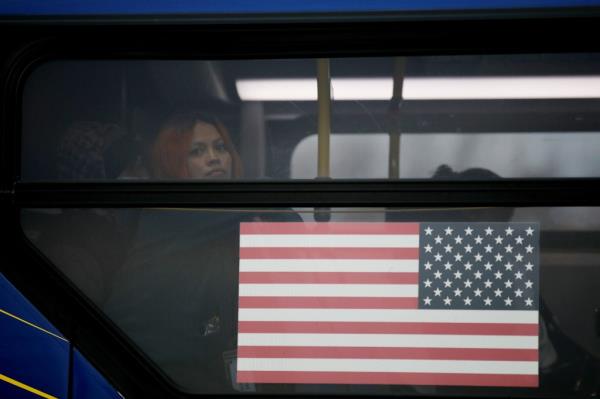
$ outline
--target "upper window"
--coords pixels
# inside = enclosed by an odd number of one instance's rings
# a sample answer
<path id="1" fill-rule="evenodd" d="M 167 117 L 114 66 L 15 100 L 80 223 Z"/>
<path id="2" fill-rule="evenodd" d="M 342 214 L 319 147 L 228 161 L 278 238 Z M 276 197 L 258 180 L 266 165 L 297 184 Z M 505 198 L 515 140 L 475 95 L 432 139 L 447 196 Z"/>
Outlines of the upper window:
<path id="1" fill-rule="evenodd" d="M 23 181 L 134 181 L 190 179 L 204 181 L 314 179 L 320 177 L 339 179 L 446 178 L 449 170 L 486 169 L 493 173 L 475 173 L 464 178 L 475 180 L 495 178 L 600 177 L 600 159 L 596 156 L 600 145 L 600 54 L 541 54 L 537 55 L 449 56 L 272 60 L 222 60 L 52 61 L 39 66 L 29 78 L 24 89 L 21 177 Z M 318 79 L 318 64 L 325 65 Z"/>

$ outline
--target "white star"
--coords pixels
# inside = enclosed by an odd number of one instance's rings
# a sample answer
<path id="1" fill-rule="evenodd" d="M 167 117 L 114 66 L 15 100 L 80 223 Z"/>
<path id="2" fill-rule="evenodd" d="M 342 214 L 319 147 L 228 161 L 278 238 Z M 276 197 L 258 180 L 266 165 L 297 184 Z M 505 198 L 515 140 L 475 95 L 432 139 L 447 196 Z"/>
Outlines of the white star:
<path id="1" fill-rule="evenodd" d="M 434 278 L 437 279 L 441 279 L 442 273 L 440 271 L 436 271 L 435 273 L 434 271 Z"/>
<path id="2" fill-rule="evenodd" d="M 455 243 L 458 244 L 462 244 L 462 242 L 463 238 L 459 235 L 460 236 L 457 236 L 453 239 L 455 239 Z"/>
<path id="3" fill-rule="evenodd" d="M 437 296 L 441 296 L 442 290 L 441 290 L 438 288 L 434 290 L 434 295 Z"/>
<path id="4" fill-rule="evenodd" d="M 522 279 L 523 273 L 519 271 L 518 270 L 515 274 L 515 278 L 518 279 Z"/>
<path id="5" fill-rule="evenodd" d="M 498 271 L 494 274 L 496 279 L 501 279 L 502 277 L 502 273 L 499 271 Z"/>
<path id="6" fill-rule="evenodd" d="M 508 253 L 512 253 L 513 248 L 510 244 L 505 247 L 505 251 Z"/>
<path id="7" fill-rule="evenodd" d="M 486 230 L 485 228 L 485 231 L 486 235 L 490 235 L 492 234 L 494 230 L 490 228 L 492 227 L 488 226 Z"/>
<path id="8" fill-rule="evenodd" d="M 478 287 L 475 291 L 474 289 L 474 295 L 478 297 L 480 297 L 482 293 L 482 292 Z"/>
<path id="9" fill-rule="evenodd" d="M 505 269 L 508 271 L 512 271 L 513 265 L 512 263 L 508 262 L 505 265 Z"/>
<path id="10" fill-rule="evenodd" d="M 442 256 L 439 252 L 435 255 L 434 256 L 435 261 L 439 261 L 438 262 L 442 260 Z"/>
<path id="11" fill-rule="evenodd" d="M 431 287 L 432 281 L 428 279 L 424 281 L 425 288 L 426 287 L 428 288 Z"/>
<path id="12" fill-rule="evenodd" d="M 482 255 L 479 253 L 478 252 L 475 256 L 475 260 L 476 262 L 481 261 L 482 261 Z"/>
<path id="13" fill-rule="evenodd" d="M 466 245 L 465 248 L 465 252 L 467 253 L 471 253 L 473 247 L 469 245 Z"/>
<path id="14" fill-rule="evenodd" d="M 447 296 L 444 300 L 444 305 L 449 306 L 451 305 L 452 299 L 448 297 Z"/>
<path id="15" fill-rule="evenodd" d="M 528 271 L 532 271 L 533 269 L 533 264 L 530 262 L 528 262 L 525 266 L 526 270 Z"/>
<path id="16" fill-rule="evenodd" d="M 506 306 L 512 306 L 512 304 L 513 300 L 508 297 L 504 300 Z"/>
<path id="17" fill-rule="evenodd" d="M 452 266 L 453 265 L 449 262 L 447 262 L 444 264 L 445 270 L 451 270 Z"/>
<path id="18" fill-rule="evenodd" d="M 492 302 L 492 298 L 491 300 L 488 296 L 486 299 L 484 299 L 485 306 L 491 306 Z"/>
<path id="19" fill-rule="evenodd" d="M 475 237 L 475 243 L 478 244 L 482 244 L 483 237 L 482 239 L 482 237 L 478 235 L 479 236 Z"/>
<path id="20" fill-rule="evenodd" d="M 508 280 L 504 282 L 505 286 L 505 288 L 512 288 L 513 282 L 509 280 Z"/>
<path id="21" fill-rule="evenodd" d="M 533 249 L 534 248 L 530 245 L 527 245 L 529 246 L 525 247 L 527 253 L 532 253 Z"/>
<path id="22" fill-rule="evenodd" d="M 502 260 L 503 256 L 499 253 L 495 255 L 495 259 L 498 263 L 499 262 Z"/>
<path id="23" fill-rule="evenodd" d="M 453 248 L 453 247 L 448 244 L 448 246 L 447 244 L 444 248 L 447 253 L 451 252 Z"/>
<path id="24" fill-rule="evenodd" d="M 529 280 L 526 283 L 525 281 L 526 288 L 532 288 L 533 286 L 533 282 Z"/>
<path id="25" fill-rule="evenodd" d="M 486 253 L 491 253 L 493 248 L 492 246 L 488 244 L 488 245 L 484 247 Z"/>
<path id="26" fill-rule="evenodd" d="M 517 262 L 521 262 L 523 258 L 523 255 L 519 253 L 520 254 L 515 255 L 515 258 Z"/>
<path id="27" fill-rule="evenodd" d="M 530 227 L 529 226 L 527 230 L 526 228 L 526 232 L 527 236 L 532 236 L 534 231 L 536 231 Z"/>
<path id="28" fill-rule="evenodd" d="M 501 296 L 503 291 L 498 288 L 498 289 L 495 290 L 494 293 L 496 297 L 500 297 Z"/>
<path id="29" fill-rule="evenodd" d="M 461 261 L 463 256 L 464 255 L 459 254 L 455 254 L 457 255 L 454 255 L 456 261 Z"/>
<path id="30" fill-rule="evenodd" d="M 469 297 L 466 297 L 464 300 L 464 304 L 468 306 L 470 306 L 472 301 Z"/>
<path id="31" fill-rule="evenodd" d="M 491 281 L 488 279 L 484 282 L 485 288 L 492 288 L 492 283 L 493 285 L 492 281 Z"/>
<path id="32" fill-rule="evenodd" d="M 465 288 L 471 288 L 472 282 L 468 279 L 464 281 Z"/>
<path id="33" fill-rule="evenodd" d="M 467 235 L 471 235 L 473 231 L 474 230 L 469 227 L 471 226 L 468 226 L 465 230 L 465 234 Z"/>
<path id="34" fill-rule="evenodd" d="M 458 288 L 457 288 L 453 291 L 455 296 L 461 296 L 462 292 L 463 291 Z"/>
<path id="35" fill-rule="evenodd" d="M 512 235 L 512 234 L 514 230 L 510 227 L 509 226 L 506 230 L 505 228 L 506 235 Z"/>
<path id="36" fill-rule="evenodd" d="M 444 230 L 446 235 L 451 235 L 453 231 L 453 228 L 452 230 L 449 226 Z"/>
<path id="37" fill-rule="evenodd" d="M 430 253 L 432 249 L 432 246 L 428 244 L 424 247 L 426 253 Z"/>
<path id="38" fill-rule="evenodd" d="M 502 244 L 503 238 L 504 237 L 498 236 L 495 238 L 496 244 Z"/>
<path id="39" fill-rule="evenodd" d="M 489 262 L 487 262 L 484 266 L 486 270 L 491 270 L 492 268 L 492 264 Z"/>
<path id="40" fill-rule="evenodd" d="M 425 305 L 431 305 L 431 302 L 432 300 L 429 296 L 425 298 L 424 297 L 424 301 Z"/>
<path id="41" fill-rule="evenodd" d="M 427 235 L 431 235 L 433 231 L 429 225 L 425 230 L 425 234 Z"/>
<path id="42" fill-rule="evenodd" d="M 436 236 L 434 239 L 436 244 L 441 244 L 443 239 L 440 235 Z"/>
<path id="43" fill-rule="evenodd" d="M 532 306 L 533 304 L 533 300 L 529 298 L 528 298 L 525 300 L 526 306 Z"/>
<path id="44" fill-rule="evenodd" d="M 476 271 L 474 274 L 475 279 L 481 279 L 482 275 L 483 274 L 479 271 Z"/>
<path id="45" fill-rule="evenodd" d="M 452 283 L 448 278 L 447 280 L 443 282 L 443 283 L 445 287 L 446 288 L 447 288 L 451 287 Z"/>
<path id="46" fill-rule="evenodd" d="M 424 264 L 425 270 L 431 270 L 432 264 L 430 262 L 427 262 Z"/>
<path id="47" fill-rule="evenodd" d="M 471 270 L 472 266 L 473 265 L 469 262 L 465 263 L 464 266 L 465 270 Z"/>
<path id="48" fill-rule="evenodd" d="M 515 292 L 515 296 L 517 297 L 521 297 L 523 292 L 521 289 L 517 289 Z"/>
<path id="49" fill-rule="evenodd" d="M 518 244 L 522 245 L 523 241 L 523 238 L 520 236 L 519 236 L 515 238 L 516 244 Z"/>
<path id="50" fill-rule="evenodd" d="M 459 271 L 457 271 L 454 273 L 455 279 L 461 279 L 462 277 L 462 273 Z"/>

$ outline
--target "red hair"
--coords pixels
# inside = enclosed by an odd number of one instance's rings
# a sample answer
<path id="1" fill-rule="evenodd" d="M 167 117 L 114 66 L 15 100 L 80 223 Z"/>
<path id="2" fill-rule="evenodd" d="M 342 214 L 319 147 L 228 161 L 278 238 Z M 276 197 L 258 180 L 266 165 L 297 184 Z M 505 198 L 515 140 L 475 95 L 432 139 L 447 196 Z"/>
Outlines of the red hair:
<path id="1" fill-rule="evenodd" d="M 220 135 L 223 140 L 225 147 L 231 156 L 232 164 L 232 178 L 236 179 L 241 177 L 243 172 L 241 160 L 235 148 L 227 130 L 216 118 L 207 117 L 197 112 L 192 112 L 174 115 L 166 122 L 159 131 L 158 135 L 151 149 L 150 156 L 152 176 L 156 178 L 190 178 L 187 160 L 192 140 L 194 127 L 199 123 L 206 123 L 215 126 Z"/>

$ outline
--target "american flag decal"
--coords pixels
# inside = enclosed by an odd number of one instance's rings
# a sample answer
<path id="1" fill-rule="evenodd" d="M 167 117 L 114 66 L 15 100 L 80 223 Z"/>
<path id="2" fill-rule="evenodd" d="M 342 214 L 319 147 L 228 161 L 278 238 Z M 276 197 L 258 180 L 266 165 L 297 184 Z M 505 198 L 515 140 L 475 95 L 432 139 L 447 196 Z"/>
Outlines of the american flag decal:
<path id="1" fill-rule="evenodd" d="M 256 223 L 240 224 L 240 259 L 237 383 L 347 384 L 389 384 L 538 387 L 539 227 L 536 223 Z"/>

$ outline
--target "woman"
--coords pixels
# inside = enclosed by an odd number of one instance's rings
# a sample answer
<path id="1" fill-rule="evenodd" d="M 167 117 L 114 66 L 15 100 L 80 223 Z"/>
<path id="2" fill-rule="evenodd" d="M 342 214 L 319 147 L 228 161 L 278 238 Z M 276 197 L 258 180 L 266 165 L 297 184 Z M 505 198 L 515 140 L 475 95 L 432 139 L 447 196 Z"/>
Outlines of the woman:
<path id="1" fill-rule="evenodd" d="M 239 255 L 239 223 L 247 220 L 278 221 L 290 220 L 294 215 L 266 218 L 255 213 L 204 209 L 142 209 L 134 239 L 126 260 L 114 279 L 109 297 L 104 308 L 105 312 L 142 351 L 152 359 L 165 374 L 183 389 L 196 393 L 232 393 L 239 389 L 234 377 L 237 330 Z M 151 179 L 236 179 L 242 177 L 242 165 L 226 129 L 215 119 L 198 112 L 188 112 L 175 115 L 163 124 L 149 152 Z"/>
<path id="2" fill-rule="evenodd" d="M 225 127 L 215 118 L 204 115 L 199 112 L 193 111 L 174 115 L 163 125 L 153 145 L 150 156 L 152 177 L 159 179 L 236 179 L 242 176 L 242 167 L 240 158 Z"/>

